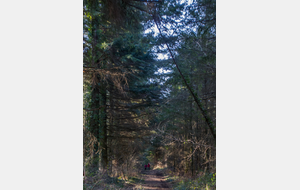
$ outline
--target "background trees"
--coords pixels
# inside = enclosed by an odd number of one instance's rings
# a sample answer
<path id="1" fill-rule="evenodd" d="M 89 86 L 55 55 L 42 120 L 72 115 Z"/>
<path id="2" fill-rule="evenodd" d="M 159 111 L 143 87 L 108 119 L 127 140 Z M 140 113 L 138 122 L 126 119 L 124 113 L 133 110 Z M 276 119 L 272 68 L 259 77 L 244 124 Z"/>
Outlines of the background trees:
<path id="1" fill-rule="evenodd" d="M 158 126 L 158 136 L 164 141 L 160 143 L 163 148 L 165 153 L 163 158 L 169 167 L 173 167 L 173 171 L 179 171 L 190 172 L 193 176 L 197 171 L 206 170 L 215 171 L 215 142 L 216 138 L 215 134 L 216 114 L 215 110 L 216 106 L 216 70 L 215 59 L 216 50 L 215 41 L 216 37 L 215 28 L 215 1 L 195 1 L 189 4 L 188 2 L 181 4 L 175 1 L 168 1 L 160 9 L 165 11 L 159 12 L 157 25 L 160 30 L 160 35 L 158 40 L 169 47 L 164 47 L 166 53 L 168 53 L 170 58 L 164 61 L 165 65 L 164 69 L 170 72 L 164 75 L 167 79 L 165 83 L 166 91 L 168 91 L 166 104 L 162 105 L 160 118 L 161 122 Z"/>

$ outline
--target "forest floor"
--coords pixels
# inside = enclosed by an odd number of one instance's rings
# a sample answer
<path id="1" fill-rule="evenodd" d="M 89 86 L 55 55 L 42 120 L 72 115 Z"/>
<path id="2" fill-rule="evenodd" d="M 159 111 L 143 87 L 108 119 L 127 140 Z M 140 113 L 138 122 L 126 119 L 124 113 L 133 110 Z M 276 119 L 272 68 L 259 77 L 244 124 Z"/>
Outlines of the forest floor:
<path id="1" fill-rule="evenodd" d="M 142 177 L 144 181 L 144 183 L 139 185 L 139 188 L 146 190 L 170 190 L 172 189 L 170 184 L 167 182 L 166 181 L 166 176 L 164 176 L 163 172 L 162 172 L 159 170 L 153 169 L 155 170 L 146 170 L 142 171 Z"/>
<path id="2" fill-rule="evenodd" d="M 115 189 L 122 190 L 120 189 L 129 190 L 170 190 L 172 189 L 172 185 L 167 181 L 168 175 L 165 174 L 164 170 L 160 169 L 156 169 L 152 170 L 142 170 L 139 174 L 138 176 L 132 177 L 128 177 L 126 181 L 122 180 L 112 181 L 113 178 L 105 177 L 96 178 L 90 177 L 86 177 L 86 182 L 84 186 L 84 190 L 110 190 Z"/>

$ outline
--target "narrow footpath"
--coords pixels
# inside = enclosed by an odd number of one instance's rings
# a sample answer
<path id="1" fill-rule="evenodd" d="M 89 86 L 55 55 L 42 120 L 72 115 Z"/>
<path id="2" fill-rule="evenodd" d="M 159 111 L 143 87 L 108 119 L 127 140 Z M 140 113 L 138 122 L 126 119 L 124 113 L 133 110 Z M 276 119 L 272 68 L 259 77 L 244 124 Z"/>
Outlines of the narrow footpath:
<path id="1" fill-rule="evenodd" d="M 143 176 L 144 181 L 145 180 L 143 185 L 142 186 L 143 189 L 148 190 L 171 190 L 171 185 L 166 182 L 166 178 L 163 174 L 163 173 L 158 170 L 147 170 L 142 172 Z"/>

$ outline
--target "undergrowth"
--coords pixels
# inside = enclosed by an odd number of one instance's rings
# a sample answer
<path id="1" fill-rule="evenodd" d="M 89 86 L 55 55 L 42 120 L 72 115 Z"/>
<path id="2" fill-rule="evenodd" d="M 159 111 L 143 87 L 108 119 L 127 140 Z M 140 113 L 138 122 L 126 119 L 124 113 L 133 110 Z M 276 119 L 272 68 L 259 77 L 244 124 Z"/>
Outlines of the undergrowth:
<path id="1" fill-rule="evenodd" d="M 105 177 L 107 178 L 102 178 L 97 180 L 91 181 L 84 184 L 83 185 L 83 190 L 120 190 L 120 189 L 124 190 L 129 189 L 133 189 L 134 186 L 137 185 L 144 183 L 144 180 L 137 177 L 128 177 L 128 180 L 125 180 L 120 177 Z M 139 188 L 134 188 L 137 189 Z"/>
<path id="2" fill-rule="evenodd" d="M 174 183 L 173 188 L 175 190 L 212 190 L 216 190 L 216 173 L 211 173 L 199 177 L 195 179 L 184 179 Z M 176 180 L 171 178 L 167 180 L 171 182 L 171 181 Z"/>

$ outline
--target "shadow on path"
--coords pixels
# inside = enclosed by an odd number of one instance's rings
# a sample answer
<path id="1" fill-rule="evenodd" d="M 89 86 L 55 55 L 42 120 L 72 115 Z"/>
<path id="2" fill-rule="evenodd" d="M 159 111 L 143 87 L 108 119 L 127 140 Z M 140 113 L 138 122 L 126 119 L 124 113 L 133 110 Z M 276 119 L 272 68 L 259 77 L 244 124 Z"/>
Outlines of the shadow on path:
<path id="1" fill-rule="evenodd" d="M 165 176 L 158 170 L 145 170 L 147 171 L 142 171 L 143 177 L 145 183 L 141 186 L 146 190 L 166 190 L 171 190 L 170 186 L 166 181 Z"/>

